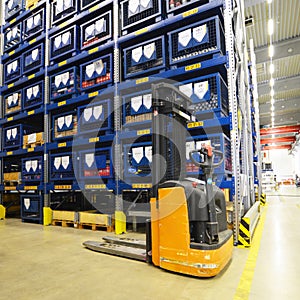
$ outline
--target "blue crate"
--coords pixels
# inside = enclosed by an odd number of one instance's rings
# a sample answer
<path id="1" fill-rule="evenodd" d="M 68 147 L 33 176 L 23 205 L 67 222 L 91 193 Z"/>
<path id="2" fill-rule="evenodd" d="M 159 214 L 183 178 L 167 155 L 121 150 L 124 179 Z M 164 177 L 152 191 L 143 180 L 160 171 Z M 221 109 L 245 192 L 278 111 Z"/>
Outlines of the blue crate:
<path id="1" fill-rule="evenodd" d="M 97 4 L 97 2 L 100 2 L 100 0 L 80 0 L 80 9 L 81 11 L 85 10 L 90 7 Z"/>
<path id="2" fill-rule="evenodd" d="M 68 111 L 70 112 L 66 113 L 55 115 L 52 116 L 52 126 L 53 130 L 52 135 L 53 141 L 55 141 L 61 139 L 65 139 L 72 138 L 77 132 L 77 112 L 75 111 Z"/>
<path id="3" fill-rule="evenodd" d="M 51 19 L 52 25 L 55 25 L 63 21 L 68 18 L 70 18 L 76 14 L 77 12 L 77 0 L 58 0 L 60 1 L 52 2 L 51 5 Z"/>
<path id="4" fill-rule="evenodd" d="M 124 173 L 125 179 L 127 178 L 138 179 L 142 179 L 151 178 L 152 174 L 151 174 L 152 152 L 152 142 L 144 142 L 142 143 L 127 144 L 123 145 L 124 156 Z"/>
<path id="5" fill-rule="evenodd" d="M 21 56 L 10 60 L 5 63 L 4 64 L 4 83 L 6 84 L 10 82 L 15 81 L 22 75 L 22 58 Z"/>
<path id="6" fill-rule="evenodd" d="M 34 13 L 27 18 L 23 21 L 23 39 L 24 41 L 28 40 L 37 36 L 43 32 L 45 28 L 45 11 L 43 7 L 42 9 Z"/>
<path id="7" fill-rule="evenodd" d="M 19 90 L 12 93 L 3 96 L 4 100 L 4 115 L 7 116 L 13 113 L 19 113 L 22 107 L 22 90 Z"/>
<path id="8" fill-rule="evenodd" d="M 102 44 L 110 40 L 112 40 L 113 35 L 112 32 L 112 14 L 111 9 L 103 14 L 94 19 L 87 22 L 82 25 L 81 26 L 81 49 L 84 49 L 88 47 L 97 45 Z"/>
<path id="9" fill-rule="evenodd" d="M 169 43 L 169 54 L 170 66 L 174 65 L 179 66 L 195 60 L 199 61 L 212 58 L 218 55 L 225 55 L 225 40 L 224 31 L 220 20 L 218 16 L 214 16 L 214 17 L 197 22 L 175 30 L 168 33 Z"/>
<path id="10" fill-rule="evenodd" d="M 218 150 L 222 152 L 224 156 L 224 160 L 222 164 L 218 167 L 214 169 L 214 174 L 231 174 L 232 172 L 231 148 L 230 140 L 224 133 L 217 133 L 213 134 L 208 134 L 193 136 L 187 139 L 186 153 L 187 161 L 187 175 L 197 174 L 203 174 L 201 169 L 199 173 L 199 167 L 194 166 L 189 159 L 189 151 L 195 149 L 200 149 L 202 144 L 208 144 L 215 148 L 215 150 Z M 214 163 L 218 163 L 220 160 L 220 156 L 215 156 Z M 200 160 L 200 157 L 197 158 L 198 154 L 195 154 L 194 158 Z"/>
<path id="11" fill-rule="evenodd" d="M 185 11 L 192 8 L 201 6 L 210 2 L 210 0 L 167 0 L 166 2 L 165 0 L 166 6 L 166 10 L 168 15 L 172 15 L 176 14 L 176 15 Z"/>
<path id="12" fill-rule="evenodd" d="M 142 92 L 122 96 L 123 110 L 123 124 L 126 126 L 134 125 L 141 122 L 144 123 L 152 121 L 152 94 L 151 90 L 146 90 Z"/>
<path id="13" fill-rule="evenodd" d="M 8 51 L 13 48 L 17 47 L 21 44 L 22 40 L 22 35 L 21 37 L 22 29 L 22 23 L 18 23 L 12 27 L 7 28 L 4 32 L 4 51 Z"/>
<path id="14" fill-rule="evenodd" d="M 21 217 L 23 221 L 37 221 L 42 224 L 43 218 L 43 196 L 41 195 L 37 195 L 27 194 L 25 195 L 21 195 Z"/>
<path id="15" fill-rule="evenodd" d="M 86 180 L 95 179 L 99 180 L 100 178 L 104 179 L 108 179 L 113 178 L 113 166 L 112 151 L 112 147 L 108 148 L 97 148 L 92 151 L 82 151 L 79 153 L 80 161 L 80 171 L 79 178 L 82 180 Z"/>
<path id="16" fill-rule="evenodd" d="M 38 157 L 24 158 L 22 160 L 22 173 L 21 171 L 22 177 L 22 182 L 24 183 L 39 182 L 43 182 L 44 171 L 43 168 L 43 157 L 41 156 L 36 156 Z"/>
<path id="17" fill-rule="evenodd" d="M 25 110 L 40 106 L 44 104 L 44 81 L 40 81 L 23 89 L 23 109 Z"/>
<path id="18" fill-rule="evenodd" d="M 228 93 L 227 86 L 223 79 L 219 73 L 213 73 L 208 75 L 187 80 L 179 84 L 179 89 L 191 99 L 193 103 L 193 112 L 197 115 L 201 115 L 202 119 L 206 117 L 207 114 L 208 118 L 212 113 L 214 114 L 212 117 L 218 116 L 216 117 L 228 116 L 229 112 Z"/>
<path id="19" fill-rule="evenodd" d="M 164 35 L 146 42 L 123 49 L 124 55 L 124 75 L 125 79 L 159 71 L 159 70 L 163 70 L 166 68 L 165 41 Z"/>
<path id="20" fill-rule="evenodd" d="M 111 100 L 102 100 L 104 101 L 94 102 L 90 103 L 90 104 L 78 107 L 78 132 L 79 134 L 91 132 L 101 132 L 105 133 L 113 130 L 113 120 Z"/>
<path id="21" fill-rule="evenodd" d="M 69 153 L 51 154 L 50 155 L 50 180 L 52 181 L 73 180 L 75 179 L 74 171 L 73 167 L 72 154 L 70 151 Z"/>
<path id="22" fill-rule="evenodd" d="M 80 73 L 81 77 L 80 81 L 81 91 L 85 91 L 90 89 L 94 89 L 101 86 L 106 86 L 112 83 L 113 79 L 113 73 L 112 54 L 109 54 L 98 58 L 90 62 L 82 64 L 80 67 Z"/>
<path id="23" fill-rule="evenodd" d="M 44 62 L 45 56 L 44 49 L 44 45 L 43 43 L 33 47 L 28 51 L 24 53 L 23 53 L 22 57 L 23 65 L 23 74 L 25 75 L 29 73 L 31 73 L 35 71 L 38 71 L 43 68 L 45 63 Z"/>
<path id="24" fill-rule="evenodd" d="M 23 136 L 26 135 L 33 133 L 34 131 L 32 127 L 21 124 L 17 124 L 19 125 L 10 126 L 10 127 L 3 128 L 3 150 L 17 148 L 22 148 L 23 142 Z"/>
<path id="25" fill-rule="evenodd" d="M 75 25 L 62 31 L 53 36 L 50 37 L 50 61 L 53 61 L 59 59 L 70 57 L 77 54 L 78 52 L 78 27 Z"/>
<path id="26" fill-rule="evenodd" d="M 7 21 L 16 16 L 20 14 L 24 9 L 24 1 L 22 0 L 6 0 L 5 3 L 5 17 L 4 15 L 5 21 Z"/>
<path id="27" fill-rule="evenodd" d="M 161 0 L 148 0 L 144 1 L 134 0 L 126 0 L 120 2 L 121 8 L 121 29 L 123 34 L 126 34 L 155 23 L 161 20 L 162 16 L 162 7 Z"/>
<path id="28" fill-rule="evenodd" d="M 54 101 L 59 100 L 65 98 L 69 98 L 77 95 L 79 91 L 78 70 L 75 66 L 71 68 L 63 71 L 57 74 L 53 75 L 50 76 L 50 84 L 51 94 L 50 99 Z"/>

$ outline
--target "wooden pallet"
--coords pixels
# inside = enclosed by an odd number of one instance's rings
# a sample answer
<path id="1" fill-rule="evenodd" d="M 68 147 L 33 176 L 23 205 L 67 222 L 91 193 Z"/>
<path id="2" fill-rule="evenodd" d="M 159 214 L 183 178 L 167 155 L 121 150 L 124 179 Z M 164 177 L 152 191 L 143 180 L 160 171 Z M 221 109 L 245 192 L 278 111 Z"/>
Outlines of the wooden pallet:
<path id="1" fill-rule="evenodd" d="M 78 223 L 78 228 L 81 229 L 90 229 L 94 231 L 99 230 L 101 230 L 109 232 L 113 232 L 114 230 L 113 226 L 109 226 L 104 224 L 98 224 L 84 223 L 80 223 L 79 225 Z"/>
<path id="2" fill-rule="evenodd" d="M 52 226 L 70 227 L 76 227 L 74 222 L 73 221 L 61 220 L 52 220 Z"/>

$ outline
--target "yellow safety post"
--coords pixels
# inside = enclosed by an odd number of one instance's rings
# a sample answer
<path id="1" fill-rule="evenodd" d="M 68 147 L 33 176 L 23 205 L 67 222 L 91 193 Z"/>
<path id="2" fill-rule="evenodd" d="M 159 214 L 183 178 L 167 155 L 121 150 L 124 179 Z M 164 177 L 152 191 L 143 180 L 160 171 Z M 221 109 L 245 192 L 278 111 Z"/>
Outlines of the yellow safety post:
<path id="1" fill-rule="evenodd" d="M 266 204 L 266 194 L 262 193 L 260 197 L 260 205 L 265 206 Z"/>
<path id="2" fill-rule="evenodd" d="M 122 234 L 126 233 L 126 215 L 121 211 L 115 211 L 115 233 L 118 234 Z"/>
<path id="3" fill-rule="evenodd" d="M 49 207 L 44 207 L 43 210 L 43 224 L 44 226 L 48 226 L 52 224 L 52 209 Z"/>
<path id="4" fill-rule="evenodd" d="M 0 219 L 5 219 L 6 212 L 6 208 L 2 205 L 0 205 Z"/>

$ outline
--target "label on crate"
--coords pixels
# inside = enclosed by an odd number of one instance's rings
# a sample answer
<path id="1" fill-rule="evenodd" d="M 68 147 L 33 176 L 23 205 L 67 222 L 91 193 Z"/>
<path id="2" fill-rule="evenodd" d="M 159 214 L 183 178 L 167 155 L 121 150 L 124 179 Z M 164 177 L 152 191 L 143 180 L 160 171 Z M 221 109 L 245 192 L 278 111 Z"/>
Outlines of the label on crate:
<path id="1" fill-rule="evenodd" d="M 132 188 L 136 189 L 145 188 L 152 188 L 152 184 L 132 184 Z"/>
<path id="2" fill-rule="evenodd" d="M 143 135 L 150 134 L 151 133 L 150 129 L 143 129 L 145 130 L 141 130 L 137 131 L 137 134 L 138 136 Z"/>
<path id="3" fill-rule="evenodd" d="M 66 101 L 62 101 L 58 103 L 58 107 L 65 105 L 66 105 Z"/>
<path id="4" fill-rule="evenodd" d="M 54 188 L 56 190 L 71 190 L 72 188 L 72 186 L 70 185 L 55 185 Z"/>
<path id="5" fill-rule="evenodd" d="M 58 148 L 66 147 L 67 145 L 67 143 L 65 142 L 61 143 L 59 143 L 58 146 Z"/>
<path id="6" fill-rule="evenodd" d="M 188 17 L 194 14 L 198 13 L 199 9 L 197 8 L 195 8 L 193 9 L 183 13 L 182 16 L 183 18 Z"/>
<path id="7" fill-rule="evenodd" d="M 68 25 L 68 21 L 67 21 L 63 23 L 57 26 L 61 29 Z"/>
<path id="8" fill-rule="evenodd" d="M 98 137 L 94 137 L 96 138 L 91 138 L 89 139 L 89 143 L 95 143 L 100 141 L 100 138 Z"/>
<path id="9" fill-rule="evenodd" d="M 89 13 L 91 13 L 99 9 L 100 8 L 100 4 L 99 4 L 97 5 L 96 5 L 93 7 L 89 9 Z"/>
<path id="10" fill-rule="evenodd" d="M 30 45 L 36 42 L 38 40 L 36 38 L 32 40 L 30 42 L 29 40 L 29 45 Z"/>
<path id="11" fill-rule="evenodd" d="M 14 50 L 10 52 L 9 51 L 9 56 L 11 56 L 15 54 L 15 50 Z"/>
<path id="12" fill-rule="evenodd" d="M 10 88 L 14 87 L 14 83 L 10 84 L 9 83 L 8 88 Z"/>
<path id="13" fill-rule="evenodd" d="M 15 23 L 17 19 L 15 18 L 13 19 L 8 23 L 11 24 Z"/>
<path id="14" fill-rule="evenodd" d="M 28 147 L 27 152 L 34 152 L 34 148 L 29 148 Z"/>
<path id="15" fill-rule="evenodd" d="M 90 93 L 88 95 L 89 98 L 95 97 L 99 95 L 99 93 L 97 90 L 96 92 Z"/>
<path id="16" fill-rule="evenodd" d="M 138 35 L 140 35 L 144 33 L 148 32 L 149 28 L 147 27 L 142 29 L 141 29 L 135 32 L 136 37 Z"/>
<path id="17" fill-rule="evenodd" d="M 28 116 L 33 115 L 35 114 L 35 110 L 31 110 L 33 111 L 29 111 L 27 114 Z"/>
<path id="18" fill-rule="evenodd" d="M 201 63 L 197 63 L 197 64 L 190 65 L 185 67 L 185 71 L 188 72 L 186 71 L 191 71 L 196 69 L 200 69 L 201 67 Z"/>
<path id="19" fill-rule="evenodd" d="M 85 189 L 105 189 L 107 188 L 105 184 L 87 184 L 89 185 L 85 185 Z"/>
<path id="20" fill-rule="evenodd" d="M 63 66 L 67 64 L 67 60 L 63 61 L 59 63 L 58 64 L 59 67 Z"/>
<path id="21" fill-rule="evenodd" d="M 6 186 L 5 185 L 4 190 L 8 191 L 17 190 L 17 187 L 15 186 Z"/>
<path id="22" fill-rule="evenodd" d="M 98 47 L 97 47 L 95 48 L 94 48 L 88 51 L 89 54 L 92 54 L 98 52 Z"/>
<path id="23" fill-rule="evenodd" d="M 10 151 L 6 153 L 8 155 L 6 156 L 10 156 L 13 155 L 13 151 Z"/>
<path id="24" fill-rule="evenodd" d="M 203 127 L 204 126 L 204 122 L 200 121 L 202 122 L 196 122 L 190 123 L 186 126 L 188 126 L 188 128 L 192 128 Z"/>
<path id="25" fill-rule="evenodd" d="M 10 118 L 7 118 L 8 123 L 9 122 L 14 120 L 14 118 L 12 117 L 8 117 Z"/>
<path id="26" fill-rule="evenodd" d="M 144 77 L 146 78 L 142 78 L 137 80 L 136 81 L 137 86 L 138 84 L 147 83 L 149 81 L 149 77 Z"/>
<path id="27" fill-rule="evenodd" d="M 38 186 L 26 186 L 25 185 L 24 190 L 28 191 L 29 190 L 37 190 L 38 188 Z"/>
<path id="28" fill-rule="evenodd" d="M 35 74 L 31 74 L 33 75 L 28 76 L 28 80 L 35 78 Z"/>

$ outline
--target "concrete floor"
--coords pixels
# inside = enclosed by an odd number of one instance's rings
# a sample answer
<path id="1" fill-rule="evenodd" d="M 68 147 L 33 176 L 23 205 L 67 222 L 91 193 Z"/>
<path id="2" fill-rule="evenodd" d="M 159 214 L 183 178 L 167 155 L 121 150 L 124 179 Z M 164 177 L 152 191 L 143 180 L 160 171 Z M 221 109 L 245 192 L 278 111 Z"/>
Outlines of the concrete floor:
<path id="1" fill-rule="evenodd" d="M 108 233 L 100 231 L 81 230 L 73 228 L 65 228 L 53 226 L 45 227 L 39 225 L 24 223 L 17 219 L 7 219 L 0 222 L 0 299 L 44 299 L 123 299 L 159 299 L 163 300 L 174 299 L 260 299 L 299 299 L 300 287 L 299 283 L 300 265 L 300 232 L 298 223 L 300 219 L 300 189 L 292 187 L 280 190 L 277 195 L 269 196 L 265 222 L 257 255 L 250 265 L 254 274 L 253 279 L 248 280 L 243 271 L 250 258 L 250 250 L 235 248 L 232 260 L 226 270 L 214 278 L 210 279 L 199 279 L 170 273 L 143 263 L 93 252 L 82 247 L 82 242 L 89 240 L 99 240 Z M 240 279 L 246 279 L 249 287 L 241 285 Z M 244 289 L 244 297 L 237 293 L 238 287 Z M 129 233 L 126 237 L 141 237 L 136 233 Z"/>

